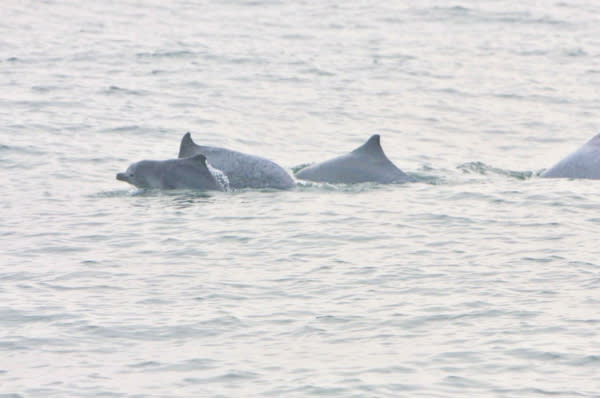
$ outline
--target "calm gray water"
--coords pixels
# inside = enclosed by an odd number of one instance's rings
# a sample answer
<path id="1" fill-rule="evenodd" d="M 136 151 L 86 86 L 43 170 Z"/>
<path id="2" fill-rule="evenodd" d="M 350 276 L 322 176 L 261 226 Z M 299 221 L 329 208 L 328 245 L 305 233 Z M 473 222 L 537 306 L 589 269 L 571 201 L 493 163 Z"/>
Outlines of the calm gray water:
<path id="1" fill-rule="evenodd" d="M 599 396 L 599 181 L 538 178 L 539 174 L 599 131 L 599 2 L 586 0 L 510 1 L 506 0 L 370 2 L 190 1 L 5 1 L 0 12 L 0 183 L 3 187 L 0 262 L 0 395 L 5 396 L 444 396 Z M 290 192 L 250 190 L 222 193 L 139 191 L 114 178 L 134 160 L 176 158 L 180 138 L 188 130 L 199 144 L 222 146 L 267 157 L 291 170 L 350 151 L 378 132 L 387 156 L 419 182 L 399 185 L 341 185 L 301 184 Z"/>

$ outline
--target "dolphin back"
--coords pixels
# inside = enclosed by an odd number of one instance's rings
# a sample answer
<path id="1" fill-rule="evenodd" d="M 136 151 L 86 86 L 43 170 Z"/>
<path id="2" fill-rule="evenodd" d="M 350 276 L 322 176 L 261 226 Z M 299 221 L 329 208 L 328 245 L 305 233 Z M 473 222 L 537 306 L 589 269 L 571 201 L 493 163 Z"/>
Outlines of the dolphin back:
<path id="1" fill-rule="evenodd" d="M 289 189 L 295 186 L 294 180 L 285 169 L 274 162 L 265 158 L 219 147 L 201 146 L 194 143 L 189 132 L 183 136 L 180 144 L 179 157 L 187 157 L 201 153 L 206 156 L 210 165 L 222 172 L 226 175 L 229 182 L 230 187 L 234 189 L 253 188 L 264 188 Z"/>
<path id="2" fill-rule="evenodd" d="M 385 154 L 380 144 L 380 136 L 376 134 L 372 136 L 363 144 L 349 153 L 318 163 L 309 166 L 302 169 L 296 173 L 296 177 L 300 179 L 319 182 L 349 184 L 365 182 L 388 183 L 399 183 L 413 181 L 415 180 L 406 174 L 390 161 Z"/>
<path id="3" fill-rule="evenodd" d="M 550 178 L 571 178 L 600 179 L 600 135 L 597 134 L 581 147 L 564 158 L 544 173 L 541 177 Z"/>

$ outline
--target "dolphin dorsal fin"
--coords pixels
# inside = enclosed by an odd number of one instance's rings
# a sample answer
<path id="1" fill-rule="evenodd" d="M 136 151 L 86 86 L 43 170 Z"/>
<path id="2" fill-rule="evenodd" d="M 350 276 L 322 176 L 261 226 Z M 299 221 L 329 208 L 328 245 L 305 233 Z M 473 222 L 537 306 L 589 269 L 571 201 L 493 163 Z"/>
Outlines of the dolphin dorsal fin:
<path id="1" fill-rule="evenodd" d="M 180 158 L 184 158 L 189 156 L 195 152 L 196 145 L 192 139 L 191 136 L 190 132 L 187 132 L 183 137 L 180 144 L 179 154 L 178 157 Z"/>
<path id="2" fill-rule="evenodd" d="M 383 151 L 380 144 L 380 135 L 376 134 L 370 137 L 364 144 L 352 151 L 354 153 L 362 153 L 372 155 L 384 155 Z"/>
<path id="3" fill-rule="evenodd" d="M 206 166 L 206 161 L 207 161 L 206 157 L 202 154 L 197 154 L 195 155 L 188 158 L 188 159 L 194 162 L 199 162 Z"/>

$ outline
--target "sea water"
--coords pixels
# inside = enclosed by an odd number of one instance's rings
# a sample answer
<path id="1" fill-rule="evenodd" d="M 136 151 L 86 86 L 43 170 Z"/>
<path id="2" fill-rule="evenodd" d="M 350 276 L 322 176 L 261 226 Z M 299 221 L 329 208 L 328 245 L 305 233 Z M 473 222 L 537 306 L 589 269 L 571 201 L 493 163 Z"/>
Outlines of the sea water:
<path id="1" fill-rule="evenodd" d="M 599 132 L 599 2 L 582 0 L 345 2 L 333 1 L 50 1 L 7 0 L 0 11 L 0 182 L 3 187 L 0 262 L 0 395 L 5 396 L 377 396 L 599 396 L 599 181 L 539 178 L 539 174 Z M 294 190 L 242 190 L 230 192 L 140 191 L 114 178 L 138 160 L 176 158 L 181 137 L 189 130 L 198 144 L 220 146 L 272 159 L 289 171 L 351 151 L 377 132 L 388 157 L 418 182 L 398 185 L 336 185 L 299 182 Z"/>

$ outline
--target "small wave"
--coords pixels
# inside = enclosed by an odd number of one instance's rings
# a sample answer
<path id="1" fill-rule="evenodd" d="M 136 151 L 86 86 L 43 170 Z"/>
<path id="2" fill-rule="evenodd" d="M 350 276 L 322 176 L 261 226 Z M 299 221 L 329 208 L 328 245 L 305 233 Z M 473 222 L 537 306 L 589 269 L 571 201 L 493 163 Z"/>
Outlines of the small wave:
<path id="1" fill-rule="evenodd" d="M 447 182 L 443 177 L 433 175 L 420 172 L 406 172 L 409 176 L 413 178 L 416 182 L 420 182 L 433 185 L 441 185 Z M 425 171 L 429 171 L 426 167 L 421 169 Z"/>
<path id="2" fill-rule="evenodd" d="M 506 353 L 514 357 L 521 358 L 531 360 L 535 360 L 548 361 L 564 359 L 565 355 L 559 353 L 553 352 L 544 351 L 539 351 L 527 348 L 519 348 L 511 350 Z"/>
<path id="3" fill-rule="evenodd" d="M 6 323 L 11 323 L 18 324 L 29 323 L 50 322 L 74 319 L 78 317 L 73 314 L 64 313 L 46 314 L 34 314 L 21 311 L 13 308 L 4 307 L 0 309 L 0 318 Z"/>
<path id="4" fill-rule="evenodd" d="M 77 327 L 77 330 L 89 337 L 96 337 L 116 339 L 153 341 L 205 337 L 219 335 L 225 328 L 220 329 L 216 327 L 206 326 L 179 325 L 174 327 L 160 327 L 145 325 L 121 325 L 109 326 L 89 324 L 84 324 Z"/>
<path id="5" fill-rule="evenodd" d="M 225 383 L 237 381 L 242 380 L 251 380 L 259 378 L 259 374 L 253 372 L 247 371 L 234 371 L 225 374 L 213 377 L 205 378 L 199 378 L 193 377 L 185 378 L 184 381 L 185 383 L 194 385 L 198 384 L 219 383 Z"/>
<path id="6" fill-rule="evenodd" d="M 206 199 L 214 197 L 210 192 L 197 190 L 172 190 L 146 189 L 136 188 L 132 186 L 130 189 L 104 191 L 87 195 L 90 198 L 108 198 L 131 197 L 162 197 L 171 198 L 179 204 L 188 204 L 188 205 L 200 202 L 206 202 Z"/>
<path id="7" fill-rule="evenodd" d="M 233 3 L 242 7 L 273 6 L 278 6 L 283 4 L 283 3 L 277 0 L 252 0 L 248 1 L 243 1 L 241 2 L 237 1 L 233 2 Z"/>
<path id="8" fill-rule="evenodd" d="M 515 171 L 503 169 L 498 168 L 491 166 L 479 161 L 469 162 L 462 164 L 458 165 L 457 168 L 465 173 L 474 173 L 482 175 L 486 175 L 493 174 L 511 177 L 516 179 L 523 180 L 529 179 L 535 175 L 535 173 L 531 171 Z"/>
<path id="9" fill-rule="evenodd" d="M 320 191 L 337 192 L 358 193 L 362 192 L 388 188 L 392 185 L 372 182 L 357 183 L 351 184 L 342 184 L 344 183 L 337 184 L 320 182 L 302 181 L 297 181 L 297 188 L 301 191 Z"/>
<path id="10" fill-rule="evenodd" d="M 286 33 L 279 36 L 283 39 L 290 40 L 298 40 L 303 41 L 315 39 L 313 35 L 298 33 Z"/>
<path id="11" fill-rule="evenodd" d="M 213 192 L 194 190 L 159 190 L 155 189 L 151 190 L 145 189 L 140 189 L 131 194 L 134 197 L 163 198 L 170 201 L 168 204 L 174 208 L 181 210 L 202 205 L 205 205 L 213 203 L 214 197 L 219 192 L 211 191 Z M 204 251 L 195 251 L 196 255 L 203 255 Z M 178 251 L 174 251 L 173 256 L 181 253 Z M 186 253 L 190 253 L 189 249 Z"/>
<path id="12" fill-rule="evenodd" d="M 105 191 L 97 193 L 91 194 L 87 197 L 92 198 L 109 198 L 122 197 L 131 196 L 133 190 L 113 190 L 109 191 Z"/>
<path id="13" fill-rule="evenodd" d="M 581 48 L 573 48 L 575 49 L 570 49 L 564 50 L 564 55 L 568 56 L 569 57 L 583 57 L 588 56 L 588 53 L 584 50 Z"/>
<path id="14" fill-rule="evenodd" d="M 592 366 L 596 365 L 598 366 L 600 362 L 600 356 L 598 355 L 590 355 L 583 357 L 579 357 L 569 362 L 570 365 L 575 366 Z"/>
<path id="15" fill-rule="evenodd" d="M 42 85 L 36 85 L 31 87 L 32 90 L 37 92 L 44 93 L 45 93 L 62 89 L 60 86 Z"/>
<path id="16" fill-rule="evenodd" d="M 214 359 L 194 358 L 173 364 L 169 364 L 155 361 L 146 361 L 129 365 L 128 368 L 135 369 L 131 372 L 139 372 L 139 369 L 143 369 L 146 372 L 188 372 L 198 370 L 208 370 L 216 367 Z"/>
<path id="17" fill-rule="evenodd" d="M 20 154 L 31 155 L 46 155 L 47 153 L 46 151 L 40 150 L 37 147 L 29 145 L 30 146 L 16 146 L 0 144 L 0 152 L 12 152 Z"/>
<path id="18" fill-rule="evenodd" d="M 549 25 L 553 26 L 566 25 L 570 24 L 566 21 L 553 18 L 547 15 L 537 16 L 529 12 L 510 11 L 508 12 L 489 12 L 482 10 L 458 6 L 444 7 L 437 6 L 433 7 L 415 10 L 415 14 L 429 19 L 451 21 L 466 23 L 484 23 L 489 24 L 494 23 L 513 24 L 536 25 Z"/>
<path id="19" fill-rule="evenodd" d="M 465 16 L 471 13 L 473 11 L 467 7 L 459 6 L 453 6 L 449 7 L 439 6 L 435 6 L 430 8 L 418 10 L 417 13 L 422 15 L 437 16 Z"/>
<path id="20" fill-rule="evenodd" d="M 327 71 L 323 69 L 316 67 L 312 67 L 314 68 L 310 68 L 302 70 L 299 72 L 303 73 L 320 76 L 333 76 L 337 75 L 333 72 Z"/>
<path id="21" fill-rule="evenodd" d="M 139 58 L 186 58 L 195 57 L 196 55 L 195 53 L 187 50 L 176 50 L 174 51 L 167 51 L 145 52 L 138 53 L 135 55 Z"/>
<path id="22" fill-rule="evenodd" d="M 263 396 L 300 397 L 350 397 L 348 387 L 325 387 L 310 385 L 304 385 L 296 388 L 280 389 L 268 392 Z"/>
<path id="23" fill-rule="evenodd" d="M 145 131 L 143 129 L 141 126 L 137 125 L 125 125 L 123 126 L 119 126 L 111 128 L 106 128 L 102 130 L 101 131 L 101 132 L 106 133 L 120 133 L 125 132 L 132 133 L 137 132 L 141 133 Z"/>
<path id="24" fill-rule="evenodd" d="M 39 284 L 50 289 L 61 291 L 74 291 L 83 290 L 89 292 L 98 291 L 105 292 L 109 290 L 123 290 L 123 288 L 115 286 L 111 286 L 103 284 L 97 285 L 91 285 L 71 286 L 55 284 L 43 283 Z"/>
<path id="25" fill-rule="evenodd" d="M 498 98 L 506 100 L 525 101 L 554 104 L 566 104 L 570 103 L 570 100 L 564 97 L 555 96 L 551 95 L 526 95 L 515 93 L 510 93 L 499 92 L 487 94 L 487 95 L 494 98 Z"/>
<path id="26" fill-rule="evenodd" d="M 487 388 L 489 385 L 483 382 L 470 378 L 461 377 L 461 376 L 450 375 L 443 380 L 442 384 L 455 387 L 466 388 L 471 388 L 476 387 L 483 388 Z M 471 354 L 469 351 L 464 353 L 458 353 L 458 358 L 462 359 L 465 354 Z M 469 360 L 474 359 L 472 356 L 472 358 L 468 357 Z"/>
<path id="27" fill-rule="evenodd" d="M 572 391 L 551 391 L 538 388 L 505 389 L 500 389 L 498 388 L 491 391 L 495 393 L 500 397 L 516 397 L 539 396 L 569 397 L 599 397 L 598 391 L 596 394 L 588 394 Z"/>
<path id="28" fill-rule="evenodd" d="M 435 7 L 444 10 L 447 12 L 455 14 L 466 14 L 470 12 L 471 11 L 469 8 L 461 6 L 454 6 L 450 7 Z"/>
<path id="29" fill-rule="evenodd" d="M 530 13 L 501 13 L 497 14 L 492 14 L 488 16 L 489 22 L 494 22 L 513 23 L 517 24 L 540 25 L 566 25 L 568 22 L 559 20 L 546 16 L 540 17 L 532 17 Z"/>
<path id="30" fill-rule="evenodd" d="M 119 87 L 120 86 L 111 85 L 109 88 L 103 91 L 103 94 L 114 95 L 125 95 L 144 96 L 149 94 L 151 93 L 145 90 L 130 89 Z"/>
<path id="31" fill-rule="evenodd" d="M 146 369 L 147 368 L 153 368 L 160 367 L 164 365 L 164 363 L 157 362 L 153 361 L 144 361 L 146 362 L 142 362 L 130 365 L 128 367 L 136 369 L 142 368 Z"/>

